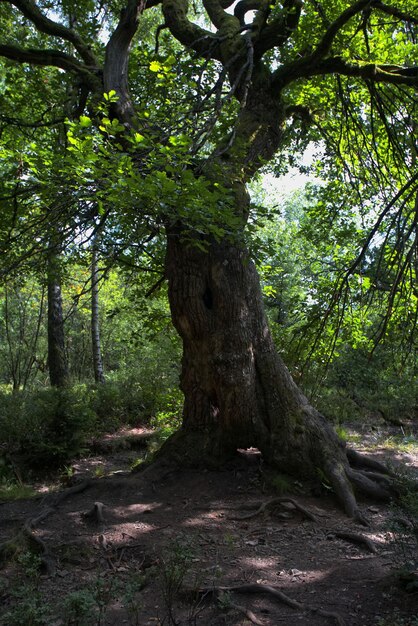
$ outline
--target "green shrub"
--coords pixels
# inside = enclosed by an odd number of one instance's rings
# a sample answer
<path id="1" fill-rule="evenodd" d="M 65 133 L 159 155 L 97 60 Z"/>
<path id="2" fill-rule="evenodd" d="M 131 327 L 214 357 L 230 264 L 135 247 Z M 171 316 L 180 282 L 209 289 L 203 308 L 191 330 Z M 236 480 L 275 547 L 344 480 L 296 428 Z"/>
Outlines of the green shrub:
<path id="1" fill-rule="evenodd" d="M 16 603 L 13 607 L 0 617 L 0 623 L 9 626 L 45 626 L 50 623 L 51 611 L 49 606 L 42 599 L 37 589 L 30 585 L 25 585 L 13 590 L 11 594 Z"/>
<path id="2" fill-rule="evenodd" d="M 64 623 L 69 626 L 89 626 L 94 623 L 93 619 L 97 617 L 97 610 L 95 598 L 89 589 L 85 589 L 83 590 L 77 590 L 68 594 L 63 603 L 63 612 L 65 621 Z"/>
<path id="3" fill-rule="evenodd" d="M 102 385 L 97 386 L 92 395 L 92 405 L 94 410 L 97 415 L 98 423 L 97 425 L 99 430 L 108 432 L 116 429 L 122 424 L 133 424 L 146 421 L 145 408 L 143 401 L 143 391 L 138 382 L 131 379 L 125 380 L 114 377 Z"/>
<path id="4" fill-rule="evenodd" d="M 88 396 L 83 388 L 76 387 L 71 389 L 51 389 L 32 392 L 21 392 L 10 395 L 0 394 L 0 423 L 1 439 L 6 449 L 18 455 L 23 465 L 31 467 L 56 467 L 82 451 L 88 436 L 95 426 L 96 417 L 90 406 Z"/>

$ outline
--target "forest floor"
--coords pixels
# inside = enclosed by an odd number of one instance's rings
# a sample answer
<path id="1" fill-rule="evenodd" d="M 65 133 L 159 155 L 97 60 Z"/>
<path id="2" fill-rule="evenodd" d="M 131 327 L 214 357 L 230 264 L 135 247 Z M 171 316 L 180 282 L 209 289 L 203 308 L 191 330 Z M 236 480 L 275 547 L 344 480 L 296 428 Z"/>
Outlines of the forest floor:
<path id="1" fill-rule="evenodd" d="M 418 563 L 418 541 L 408 529 L 414 522 L 392 505 L 363 501 L 361 505 L 371 527 L 361 527 L 346 517 L 327 488 L 316 494 L 306 485 L 267 472 L 255 451 L 249 451 L 224 471 L 183 471 L 160 468 L 159 472 L 139 472 L 125 475 L 138 457 L 137 444 L 149 433 L 140 429 L 124 430 L 97 443 L 93 454 L 74 463 L 64 478 L 74 485 L 65 489 L 56 481 L 36 485 L 38 497 L 0 504 L 0 541 L 8 540 L 26 525 L 26 538 L 40 553 L 47 568 L 45 572 L 26 548 L 0 571 L 0 623 L 5 626 L 46 624 L 53 626 L 186 625 L 219 626 L 298 624 L 305 626 L 344 624 L 351 626 L 418 626 L 418 593 L 407 593 L 400 583 L 397 571 L 409 562 Z M 409 437 L 397 430 L 404 443 L 395 445 L 383 428 L 362 432 L 346 429 L 356 448 L 416 475 L 418 468 L 418 449 L 416 433 Z M 258 505 L 281 496 L 285 499 L 255 515 Z M 362 536 L 371 542 L 359 543 Z"/>

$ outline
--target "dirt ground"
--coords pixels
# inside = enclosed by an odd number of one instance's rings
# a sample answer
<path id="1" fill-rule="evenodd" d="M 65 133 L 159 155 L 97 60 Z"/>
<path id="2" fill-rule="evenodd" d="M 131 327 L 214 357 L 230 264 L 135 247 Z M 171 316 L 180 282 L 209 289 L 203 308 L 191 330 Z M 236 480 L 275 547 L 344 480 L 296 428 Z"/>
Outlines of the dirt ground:
<path id="1" fill-rule="evenodd" d="M 408 560 L 418 560 L 417 541 L 395 532 L 396 512 L 386 504 L 363 502 L 362 507 L 371 525 L 367 529 L 349 521 L 327 489 L 315 494 L 308 485 L 268 474 L 254 450 L 223 471 L 172 471 L 167 468 L 125 475 L 139 453 L 129 444 L 145 435 L 140 429 L 122 433 L 98 443 L 96 455 L 77 461 L 66 477 L 79 492 L 58 490 L 45 496 L 45 485 L 38 485 L 39 497 L 0 505 L 0 541 L 12 538 L 20 528 L 32 526 L 33 535 L 50 571 L 34 573 L 26 552 L 0 571 L 0 624 L 28 626 L 45 623 L 54 626 L 124 625 L 157 626 L 165 624 L 216 626 L 298 624 L 305 626 L 329 624 L 403 626 L 418 626 L 418 593 L 406 593 L 394 572 Z M 358 448 L 372 450 L 370 454 L 417 472 L 417 454 L 376 445 L 376 431 L 367 432 Z M 29 621 L 30 609 L 25 613 L 26 592 L 32 589 L 42 621 Z M 290 499 L 255 515 L 258 505 L 284 494 Z M 96 502 L 103 504 L 98 515 L 93 515 Z M 358 534 L 373 543 L 358 543 Z M 315 519 L 305 516 L 305 508 Z"/>

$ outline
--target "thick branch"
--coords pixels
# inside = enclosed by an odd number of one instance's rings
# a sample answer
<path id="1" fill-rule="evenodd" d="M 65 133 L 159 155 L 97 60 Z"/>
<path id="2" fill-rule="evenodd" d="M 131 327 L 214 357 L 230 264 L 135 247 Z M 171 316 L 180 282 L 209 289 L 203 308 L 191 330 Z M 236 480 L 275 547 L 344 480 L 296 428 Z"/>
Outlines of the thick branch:
<path id="1" fill-rule="evenodd" d="M 418 67 L 406 67 L 391 65 L 379 65 L 371 63 L 351 62 L 347 62 L 341 57 L 332 57 L 318 61 L 310 57 L 299 60 L 278 69 L 274 74 L 272 85 L 274 92 L 278 93 L 286 86 L 292 82 L 301 78 L 309 78 L 313 76 L 335 74 L 357 77 L 375 82 L 387 83 L 418 87 Z"/>
<path id="2" fill-rule="evenodd" d="M 330 25 L 325 34 L 313 53 L 310 57 L 311 62 L 325 57 L 330 51 L 334 40 L 338 33 L 349 20 L 370 5 L 370 0 L 360 0 L 347 9 Z"/>
<path id="3" fill-rule="evenodd" d="M 63 52 L 51 49 L 34 49 L 30 48 L 26 49 L 18 46 L 6 45 L 0 45 L 0 56 L 23 63 L 44 66 L 52 66 L 76 73 L 85 77 L 93 78 L 92 72 L 75 58 Z"/>
<path id="4" fill-rule="evenodd" d="M 255 56 L 259 58 L 266 52 L 275 47 L 279 47 L 283 46 L 298 26 L 301 14 L 302 6 L 301 0 L 288 0 L 284 4 L 284 9 L 283 14 L 262 29 L 259 40 L 254 45 Z"/>
<path id="5" fill-rule="evenodd" d="M 45 33 L 45 34 L 58 37 L 72 43 L 86 64 L 95 67 L 98 65 L 97 61 L 89 46 L 85 44 L 79 35 L 73 30 L 48 18 L 41 12 L 36 4 L 31 0 L 10 0 L 10 4 L 12 4 L 28 19 L 34 24 L 38 31 Z"/>
<path id="6" fill-rule="evenodd" d="M 120 98 L 115 106 L 115 114 L 121 122 L 127 123 L 130 127 L 132 125 L 134 116 L 134 109 L 129 95 L 128 84 L 128 67 L 130 47 L 138 26 L 139 18 L 145 7 L 145 0 L 130 0 L 127 5 L 122 11 L 118 25 L 107 44 L 103 77 L 105 93 L 114 90 Z"/>
<path id="7" fill-rule="evenodd" d="M 217 38 L 214 34 L 198 26 L 189 20 L 187 16 L 187 3 L 182 0 L 163 0 L 163 10 L 165 21 L 173 35 L 176 39 L 185 46 L 194 50 L 199 54 L 205 57 L 210 56 L 219 60 L 219 52 L 215 49 Z"/>
<path id="8" fill-rule="evenodd" d="M 373 4 L 373 8 L 383 12 L 386 14 L 396 17 L 401 20 L 408 23 L 418 25 L 418 17 L 415 17 L 400 10 L 395 7 L 389 6 L 377 0 L 374 0 Z"/>
<path id="9" fill-rule="evenodd" d="M 226 12 L 222 6 L 221 2 L 218 0 L 203 0 L 203 4 L 208 15 L 210 19 L 216 28 L 220 28 L 227 22 L 234 19 L 232 15 Z"/>

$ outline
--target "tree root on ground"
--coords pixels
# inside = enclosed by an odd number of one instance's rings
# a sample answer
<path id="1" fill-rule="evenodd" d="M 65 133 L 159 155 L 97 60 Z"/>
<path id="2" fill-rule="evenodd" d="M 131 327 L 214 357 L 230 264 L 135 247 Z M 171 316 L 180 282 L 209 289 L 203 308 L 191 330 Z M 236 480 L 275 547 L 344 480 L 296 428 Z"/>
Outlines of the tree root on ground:
<path id="1" fill-rule="evenodd" d="M 256 511 L 246 514 L 239 516 L 229 517 L 229 519 L 236 520 L 245 520 L 253 518 L 264 512 L 268 509 L 284 503 L 290 503 L 308 519 L 314 522 L 318 522 L 318 518 L 307 509 L 298 503 L 292 498 L 282 496 L 284 497 L 277 497 L 262 503 L 257 502 L 250 506 L 253 508 L 258 507 Z"/>
<path id="2" fill-rule="evenodd" d="M 356 533 L 345 531 L 340 531 L 332 530 L 327 534 L 327 538 L 331 538 L 334 536 L 352 543 L 363 545 L 367 548 L 368 551 L 375 554 L 377 551 L 375 544 L 368 538 L 363 535 Z"/>
<path id="3" fill-rule="evenodd" d="M 0 568 L 3 567 L 24 549 L 32 549 L 40 555 L 41 559 L 41 566 L 48 575 L 53 576 L 55 572 L 54 558 L 49 551 L 44 541 L 40 539 L 34 531 L 39 524 L 50 515 L 55 512 L 60 504 L 69 497 L 76 494 L 81 493 L 94 486 L 100 483 L 115 486 L 126 484 L 126 480 L 116 479 L 87 479 L 80 483 L 60 492 L 49 494 L 43 499 L 37 512 L 34 516 L 25 521 L 22 528 L 10 539 L 0 543 Z M 102 521 L 103 519 L 102 511 L 100 511 Z M 100 522 L 100 516 L 96 517 Z"/>
<path id="4" fill-rule="evenodd" d="M 129 476 L 125 478 L 89 478 L 80 483 L 59 492 L 47 494 L 42 500 L 36 514 L 25 521 L 23 525 L 10 540 L 0 542 L 0 569 L 13 559 L 23 550 L 32 548 L 41 556 L 41 565 L 47 574 L 52 576 L 55 572 L 54 560 L 45 543 L 34 532 L 39 523 L 56 511 L 63 501 L 76 494 L 81 493 L 95 486 L 116 487 L 121 487 L 135 483 L 144 478 L 153 485 L 161 480 L 174 469 L 172 465 L 168 465 L 164 459 L 143 467 L 138 477 Z M 87 518 L 91 516 L 97 523 L 104 524 L 103 503 L 95 502 L 91 510 L 84 514 Z"/>
<path id="5" fill-rule="evenodd" d="M 346 448 L 346 454 L 349 462 L 352 467 L 356 467 L 373 470 L 382 474 L 385 474 L 390 476 L 393 475 L 389 468 L 385 465 L 380 462 L 361 453 L 351 448 Z"/>
<path id="6" fill-rule="evenodd" d="M 290 503 L 308 519 L 318 524 L 318 518 L 307 509 L 299 504 L 294 499 L 287 497 L 278 497 L 261 503 L 260 502 L 250 503 L 239 508 L 257 508 L 257 510 L 250 513 L 239 516 L 229 516 L 228 519 L 233 520 L 246 520 L 251 519 L 271 508 L 279 504 Z M 336 537 L 353 543 L 365 546 L 368 551 L 375 554 L 377 551 L 375 544 L 368 538 L 361 534 L 347 531 L 330 530 L 327 535 L 328 538 Z"/>
<path id="7" fill-rule="evenodd" d="M 231 593 L 248 594 L 259 594 L 264 593 L 269 595 L 290 607 L 296 609 L 306 612 L 314 613 L 334 620 L 340 626 L 345 626 L 343 618 L 337 613 L 309 606 L 293 599 L 275 587 L 268 585 L 257 583 L 246 583 L 246 584 L 231 586 L 217 586 L 199 589 L 198 591 L 199 595 L 206 596 L 212 594 L 218 595 Z M 231 604 L 234 608 L 238 608 L 235 605 Z M 224 599 L 223 605 L 227 604 Z M 260 621 L 252 623 L 262 623 Z"/>
<path id="8" fill-rule="evenodd" d="M 230 602 L 228 602 L 228 607 L 232 609 L 234 609 L 238 612 L 242 613 L 248 620 L 257 626 L 264 626 L 264 623 L 256 617 L 254 613 L 251 610 L 244 607 L 240 605 Z"/>
<path id="9" fill-rule="evenodd" d="M 397 494 L 393 480 L 388 469 L 381 463 L 350 449 L 345 449 L 345 458 L 337 460 L 333 459 L 325 463 L 324 472 L 330 483 L 337 497 L 343 505 L 348 516 L 363 525 L 368 526 L 369 522 L 361 512 L 354 494 L 353 487 L 368 496 L 378 501 L 387 502 Z"/>
<path id="10" fill-rule="evenodd" d="M 88 488 L 93 484 L 93 480 L 87 480 L 83 482 L 57 494 L 50 494 L 43 499 L 40 509 L 35 516 L 25 521 L 24 525 L 16 534 L 13 538 L 0 543 L 0 568 L 11 560 L 26 547 L 29 549 L 33 548 L 40 556 L 41 560 L 41 566 L 47 575 L 53 576 L 55 573 L 55 565 L 53 557 L 47 548 L 45 542 L 38 537 L 34 531 L 38 524 L 55 511 L 59 504 L 71 495 L 82 492 Z"/>

